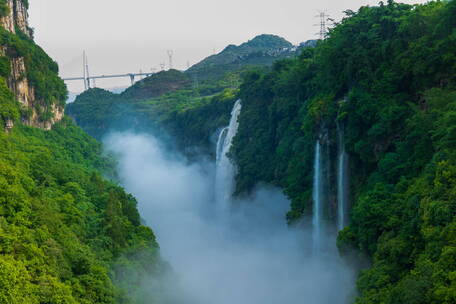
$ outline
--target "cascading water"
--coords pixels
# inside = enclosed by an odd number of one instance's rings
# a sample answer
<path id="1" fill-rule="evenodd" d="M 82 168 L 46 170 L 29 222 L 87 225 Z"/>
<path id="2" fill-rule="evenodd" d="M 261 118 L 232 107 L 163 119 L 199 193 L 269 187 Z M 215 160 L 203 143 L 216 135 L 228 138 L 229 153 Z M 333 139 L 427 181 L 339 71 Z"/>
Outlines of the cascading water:
<path id="1" fill-rule="evenodd" d="M 241 112 L 242 105 L 241 104 L 241 100 L 237 100 L 231 113 L 231 119 L 228 127 L 224 128 L 220 133 L 217 145 L 215 189 L 215 196 L 217 205 L 224 205 L 232 196 L 234 189 L 234 183 L 235 167 L 227 155 L 232 145 L 233 139 L 237 133 L 239 124 L 238 119 Z"/>
<path id="2" fill-rule="evenodd" d="M 354 283 L 354 277 L 338 255 L 333 238 L 326 237 L 328 219 L 325 215 L 330 202 L 328 175 L 330 167 L 328 134 L 325 130 L 316 144 L 314 188 L 314 255 L 306 255 L 312 249 L 311 230 L 287 226 L 285 216 L 290 203 L 279 189 L 259 186 L 250 197 L 238 200 L 238 204 L 230 204 L 234 183 L 235 166 L 227 156 L 237 131 L 241 104 L 238 100 L 233 109 L 230 125 L 220 132 L 217 145 L 216 186 L 218 205 L 213 202 L 214 179 L 207 169 L 206 163 L 190 164 L 179 157 L 169 157 L 169 151 L 163 149 L 159 142 L 150 136 L 133 134 L 115 134 L 105 143 L 119 158 L 119 168 L 120 176 L 129 192 L 137 195 L 142 217 L 152 225 L 161 246 L 160 252 L 172 267 L 172 274 L 163 278 L 145 278 L 138 284 L 142 294 L 152 299 L 164 295 L 158 302 L 196 304 L 246 304 L 299 303 L 304 298 L 307 303 L 349 303 Z"/>
<path id="3" fill-rule="evenodd" d="M 316 144 L 315 151 L 314 166 L 313 189 L 313 219 L 312 217 L 313 235 L 312 237 L 313 241 L 313 250 L 314 254 L 318 254 L 321 250 L 322 216 L 323 210 L 322 201 L 323 189 L 322 180 L 323 176 L 322 172 L 321 149 L 321 144 L 319 139 Z"/>
<path id="4" fill-rule="evenodd" d="M 338 229 L 341 230 L 347 225 L 348 195 L 349 190 L 348 171 L 348 154 L 346 153 L 345 146 L 344 130 L 343 127 L 338 125 L 338 162 L 337 183 L 338 185 L 337 190 L 338 212 Z"/>

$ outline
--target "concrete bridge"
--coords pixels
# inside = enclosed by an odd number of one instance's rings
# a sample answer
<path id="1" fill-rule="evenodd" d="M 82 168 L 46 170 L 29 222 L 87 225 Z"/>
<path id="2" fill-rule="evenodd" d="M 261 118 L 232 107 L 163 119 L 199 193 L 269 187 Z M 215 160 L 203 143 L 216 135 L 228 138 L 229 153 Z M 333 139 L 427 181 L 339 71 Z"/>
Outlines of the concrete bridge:
<path id="1" fill-rule="evenodd" d="M 150 76 L 154 74 L 154 72 L 150 72 L 144 73 L 141 71 L 138 73 L 115 74 L 107 75 L 90 76 L 89 70 L 89 66 L 87 56 L 85 50 L 82 57 L 83 63 L 82 61 L 83 69 L 83 76 L 77 77 L 73 77 L 63 78 L 64 81 L 75 81 L 84 80 L 84 86 L 86 90 L 91 88 L 91 80 L 95 87 L 95 79 L 121 78 L 130 78 L 132 86 L 135 82 L 135 77 L 146 77 Z M 164 69 L 164 63 L 161 68 Z"/>
<path id="2" fill-rule="evenodd" d="M 113 78 L 130 78 L 132 86 L 135 82 L 135 78 L 138 77 L 147 77 L 152 75 L 155 74 L 151 72 L 149 73 L 143 73 L 139 72 L 141 73 L 135 73 L 119 74 L 109 75 L 89 76 L 83 75 L 85 76 L 77 77 L 63 78 L 64 81 L 72 81 L 83 80 L 85 88 L 87 89 L 91 87 L 91 80 Z"/>

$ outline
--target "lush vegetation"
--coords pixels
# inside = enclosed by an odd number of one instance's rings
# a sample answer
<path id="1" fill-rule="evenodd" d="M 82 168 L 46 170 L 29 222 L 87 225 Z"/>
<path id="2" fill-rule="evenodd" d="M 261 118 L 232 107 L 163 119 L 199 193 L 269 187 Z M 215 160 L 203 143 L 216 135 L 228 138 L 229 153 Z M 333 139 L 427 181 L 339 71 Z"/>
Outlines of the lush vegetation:
<path id="1" fill-rule="evenodd" d="M 347 17 L 331 30 L 326 40 L 320 42 L 316 48 L 304 50 L 298 58 L 276 62 L 270 72 L 252 72 L 245 76 L 240 92 L 243 102 L 239 131 L 232 154 L 239 166 L 237 181 L 237 194 L 249 192 L 259 180 L 282 186 L 292 200 L 292 209 L 288 216 L 291 223 L 311 211 L 312 167 L 315 142 L 319 136 L 330 145 L 331 159 L 337 159 L 337 126 L 345 128 L 346 145 L 351 161 L 351 188 L 353 204 L 350 225 L 339 236 L 339 247 L 347 254 L 354 248 L 370 257 L 373 266 L 362 272 L 358 282 L 359 296 L 356 303 L 456 303 L 456 153 L 455 119 L 456 115 L 456 1 L 434 2 L 424 5 L 412 6 L 389 1 L 376 7 L 363 7 L 358 12 L 346 11 Z M 334 161 L 331 165 L 335 172 L 336 165 Z M 331 184 L 337 184 L 333 175 Z"/>
<path id="2" fill-rule="evenodd" d="M 66 112 L 75 119 L 80 127 L 99 140 L 110 131 L 134 130 L 154 133 L 159 137 L 173 138 L 178 148 L 190 153 L 197 147 L 207 153 L 212 153 L 211 148 L 212 135 L 220 128 L 228 125 L 230 110 L 236 97 L 237 91 L 231 87 L 239 86 L 240 77 L 239 73 L 233 73 L 218 81 L 207 82 L 203 84 L 190 86 L 188 82 L 188 76 L 175 70 L 171 70 L 154 75 L 139 82 L 121 94 L 114 94 L 108 91 L 100 89 L 91 89 L 78 96 L 75 102 L 67 106 Z"/>
<path id="3" fill-rule="evenodd" d="M 0 76 L 0 127 L 3 129 L 6 124 L 7 120 L 11 120 L 14 122 L 19 120 L 20 114 L 20 107 L 18 102 L 14 98 L 14 96 L 7 86 L 5 78 Z"/>
<path id="4" fill-rule="evenodd" d="M 230 45 L 221 53 L 209 57 L 184 72 L 173 70 L 158 73 L 138 82 L 121 94 L 115 94 L 99 89 L 92 89 L 78 96 L 75 102 L 67 106 L 67 113 L 75 119 L 80 127 L 99 140 L 109 131 L 130 129 L 154 132 L 157 136 L 170 135 L 178 147 L 186 152 L 195 151 L 195 147 L 201 152 L 208 154 L 213 154 L 212 147 L 214 134 L 221 128 L 228 124 L 230 109 L 234 102 L 241 82 L 241 75 L 247 70 L 253 67 L 259 70 L 267 70 L 274 60 L 296 56 L 296 50 L 291 44 L 281 37 L 270 35 L 261 35 L 239 46 Z"/>
<path id="5" fill-rule="evenodd" d="M 49 132 L 17 125 L 10 134 L 0 132 L 0 302 L 5 303 L 139 303 L 129 296 L 135 292 L 137 279 L 146 274 L 155 274 L 161 270 L 158 248 L 152 230 L 141 225 L 135 199 L 121 188 L 103 178 L 99 172 L 114 174 L 113 163 L 109 158 L 101 157 L 101 145 L 66 119 Z M 123 289 L 115 287 L 114 283 L 122 284 Z"/>
<path id="6" fill-rule="evenodd" d="M 26 70 L 26 77 L 34 87 L 36 96 L 40 102 L 35 103 L 37 107 L 55 104 L 63 106 L 67 96 L 67 90 L 63 80 L 58 77 L 58 65 L 37 45 L 34 42 L 18 29 L 16 29 L 17 34 L 13 34 L 0 27 L 0 44 L 7 47 L 7 56 L 0 59 L 0 75 L 4 77 L 9 74 L 9 59 L 21 57 L 24 58 Z"/>
<path id="7" fill-rule="evenodd" d="M 220 79 L 225 77 L 227 73 L 244 70 L 249 67 L 262 66 L 270 66 L 275 60 L 295 56 L 296 52 L 292 44 L 281 37 L 273 35 L 260 35 L 238 46 L 232 45 L 227 46 L 221 53 L 211 56 L 192 66 L 187 72 L 192 78 L 198 81 L 212 81 L 215 79 Z"/>
<path id="8" fill-rule="evenodd" d="M 158 247 L 152 229 L 142 226 L 136 200 L 110 179 L 115 180 L 115 164 L 111 158 L 103 155 L 101 145 L 79 128 L 68 118 L 57 124 L 48 132 L 22 125 L 20 118 L 26 118 L 31 112 L 30 105 L 21 105 L 6 84 L 11 74 L 11 63 L 14 58 L 24 58 L 26 76 L 35 90 L 37 100 L 33 105 L 40 119 L 45 120 L 51 117 L 50 106 L 54 104 L 62 106 L 67 93 L 64 83 L 58 76 L 58 65 L 49 58 L 43 50 L 18 29 L 14 35 L 0 27 L 0 44 L 5 47 L 7 53 L 0 57 L 0 303 L 25 304 L 152 303 L 157 299 L 142 299 L 142 291 L 138 283 L 145 277 L 164 274 L 168 266 L 161 261 Z M 0 16 L 8 10 L 4 0 L 0 0 Z M 16 125 L 13 129 L 4 130 L 5 126 L 11 127 L 10 121 Z"/>
<path id="9" fill-rule="evenodd" d="M 163 71 L 146 78 L 144 80 L 137 82 L 132 86 L 122 93 L 122 97 L 128 99 L 148 99 L 158 97 L 163 94 L 167 93 L 181 89 L 187 88 L 191 86 L 191 81 L 189 77 L 185 74 L 179 71 L 175 70 L 170 70 L 168 71 Z"/>
<path id="10" fill-rule="evenodd" d="M 107 130 L 110 119 L 130 114 L 132 118 L 126 126 L 139 121 L 164 126 L 181 141 L 181 148 L 196 145 L 210 150 L 210 138 L 218 128 L 227 124 L 230 108 L 238 94 L 243 100 L 239 131 L 231 154 L 238 164 L 237 195 L 247 194 L 259 182 L 272 183 L 283 188 L 293 202 L 288 217 L 290 223 L 295 223 L 311 212 L 312 170 L 315 143 L 318 137 L 329 146 L 331 165 L 330 185 L 336 185 L 337 129 L 344 129 L 347 150 L 350 156 L 352 206 L 350 225 L 340 233 L 338 242 L 341 252 L 346 256 L 359 252 L 371 260 L 371 267 L 361 273 L 358 283 L 359 296 L 356 303 L 420 304 L 456 302 L 456 133 L 456 0 L 431 2 L 425 5 L 410 6 L 389 1 L 376 7 L 363 7 L 358 12 L 346 11 L 346 17 L 329 32 L 328 37 L 314 48 L 305 48 L 299 56 L 278 61 L 269 69 L 257 69 L 244 74 L 240 92 L 215 84 L 226 67 L 243 55 L 236 54 L 229 58 L 238 48 L 230 46 L 218 57 L 210 57 L 189 71 L 194 87 L 177 90 L 152 99 L 120 102 L 117 109 L 109 112 L 117 97 L 99 90 L 86 93 L 95 95 L 83 102 L 84 94 L 69 110 L 85 128 L 94 132 L 101 126 Z M 197 84 L 195 75 L 199 67 L 207 78 L 217 80 Z M 330 204 L 335 205 L 336 188 L 331 186 Z M 97 94 L 107 96 L 98 99 Z"/>
<path id="11" fill-rule="evenodd" d="M 6 0 L 0 0 L 0 17 L 3 17 L 8 15 L 9 11 L 9 10 Z"/>

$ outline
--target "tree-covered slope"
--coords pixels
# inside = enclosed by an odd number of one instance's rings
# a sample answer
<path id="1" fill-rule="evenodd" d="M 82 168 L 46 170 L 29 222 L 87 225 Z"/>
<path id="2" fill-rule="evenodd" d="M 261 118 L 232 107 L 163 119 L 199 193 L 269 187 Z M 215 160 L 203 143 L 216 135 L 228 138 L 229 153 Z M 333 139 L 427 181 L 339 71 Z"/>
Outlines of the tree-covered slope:
<path id="1" fill-rule="evenodd" d="M 32 40 L 32 31 L 27 25 L 27 0 L 0 1 L 0 303 L 16 304 L 45 304 L 143 303 L 138 283 L 143 277 L 157 275 L 167 271 L 167 267 L 160 258 L 158 245 L 151 229 L 142 225 L 135 198 L 107 178 L 116 178 L 114 160 L 103 155 L 101 144 L 88 135 L 68 118 L 63 118 L 63 103 L 68 93 L 63 82 L 59 77 L 57 64 Z M 26 125 L 36 126 L 43 129 L 34 128 Z"/>
<path id="2" fill-rule="evenodd" d="M 0 303 L 139 303 L 132 299 L 137 287 L 133 282 L 143 275 L 154 275 L 163 270 L 155 237 L 150 229 L 141 225 L 135 199 L 121 188 L 104 178 L 99 172 L 114 173 L 114 167 L 111 159 L 101 156 L 101 145 L 66 119 L 48 132 L 33 128 L 17 125 L 10 134 L 0 132 Z M 124 277 L 124 273 L 133 273 L 133 277 Z"/>
<path id="3" fill-rule="evenodd" d="M 185 74 L 177 70 L 170 70 L 168 71 L 163 71 L 152 75 L 136 83 L 132 86 L 127 89 L 121 94 L 122 98 L 129 99 L 146 99 L 158 97 L 161 95 L 181 89 L 187 88 L 191 85 L 191 81 L 189 77 Z"/>
<path id="4" fill-rule="evenodd" d="M 350 159 L 351 191 L 352 208 L 350 214 L 351 224 L 339 234 L 339 245 L 344 255 L 355 249 L 369 257 L 373 266 L 361 273 L 358 283 L 359 297 L 356 303 L 456 303 L 456 179 L 455 118 L 456 112 L 456 1 L 434 2 L 424 5 L 412 6 L 390 2 L 374 7 L 363 7 L 357 12 L 347 11 L 347 17 L 330 32 L 327 39 L 320 42 L 315 49 L 307 49 L 297 59 L 278 61 L 268 73 L 251 72 L 245 77 L 240 92 L 243 102 L 239 131 L 231 154 L 238 165 L 237 194 L 248 192 L 259 182 L 267 182 L 282 186 L 293 201 L 288 220 L 293 223 L 312 210 L 312 183 L 314 150 L 317 137 L 328 148 L 331 165 L 329 204 L 333 207 L 336 203 L 337 134 L 339 129 L 344 129 L 346 146 Z"/>
<path id="5" fill-rule="evenodd" d="M 100 89 L 91 89 L 78 96 L 74 103 L 67 105 L 67 113 L 76 120 L 77 124 L 95 138 L 101 139 L 110 132 L 132 130 L 139 132 L 152 132 L 156 136 L 170 142 L 183 152 L 189 152 L 188 156 L 197 150 L 209 155 L 213 154 L 212 147 L 212 137 L 217 130 L 227 125 L 230 118 L 230 110 L 236 97 L 237 91 L 233 89 L 225 89 L 216 94 L 205 96 L 198 96 L 193 89 L 180 90 L 151 99 L 142 100 L 128 99 L 116 94 Z"/>
<path id="6" fill-rule="evenodd" d="M 12 0 L 8 1 L 2 0 L 0 4 L 0 75 L 6 82 L 16 100 L 20 103 L 20 115 L 9 115 L 5 110 L 0 117 L 1 128 L 10 127 L 20 119 L 22 123 L 42 128 L 49 129 L 56 122 L 62 119 L 64 106 L 67 95 L 67 91 L 63 80 L 58 77 L 58 66 L 33 40 L 33 31 L 28 25 L 28 1 L 22 0 Z"/>
<path id="7" fill-rule="evenodd" d="M 229 120 L 229 108 L 234 102 L 241 79 L 241 74 L 250 69 L 266 70 L 276 59 L 296 56 L 297 49 L 284 39 L 273 35 L 260 35 L 245 43 L 238 46 L 231 45 L 219 54 L 207 58 L 183 73 L 176 70 L 163 71 L 141 80 L 120 94 L 114 94 L 101 89 L 92 89 L 79 95 L 75 101 L 67 106 L 66 112 L 76 120 L 77 124 L 97 139 L 101 139 L 109 131 L 132 129 L 147 131 L 155 130 L 158 136 L 163 135 L 163 131 L 175 139 L 178 147 L 186 150 L 203 149 L 204 153 L 212 154 L 211 146 L 211 139 L 216 131 L 227 124 Z M 310 42 L 302 45 L 300 49 L 312 47 L 314 43 Z"/>
<path id="8" fill-rule="evenodd" d="M 342 253 L 348 257 L 353 250 L 368 257 L 372 266 L 361 273 L 358 283 L 359 297 L 356 303 L 456 303 L 456 254 L 455 215 L 456 163 L 454 121 L 456 106 L 456 6 L 455 0 L 431 2 L 425 5 L 412 6 L 389 1 L 376 7 L 363 7 L 357 12 L 347 11 L 347 17 L 333 28 L 326 39 L 313 48 L 304 49 L 298 57 L 277 61 L 270 70 L 265 69 L 244 73 L 239 95 L 234 89 L 214 96 L 199 94 L 202 88 L 180 90 L 149 100 L 133 103 L 132 117 L 141 117 L 150 123 L 158 123 L 183 141 L 182 149 L 194 143 L 210 148 L 210 138 L 217 129 L 227 124 L 230 108 L 238 94 L 243 102 L 239 130 L 231 154 L 238 166 L 236 193 L 240 195 L 250 192 L 258 182 L 272 183 L 283 188 L 292 201 L 288 220 L 293 224 L 312 212 L 312 181 L 315 143 L 319 138 L 327 148 L 330 161 L 329 205 L 334 209 L 336 203 L 337 131 L 344 130 L 346 149 L 350 157 L 351 223 L 339 235 L 339 245 Z M 87 124 L 94 128 L 120 113 L 116 111 L 100 120 L 87 118 Z M 327 212 L 327 220 L 334 221 L 335 212 Z M 87 114 L 98 113 L 102 116 L 108 112 L 87 110 Z M 235 47 L 228 47 L 226 53 L 234 51 Z M 220 77 L 216 70 L 211 77 Z"/>
<path id="9" fill-rule="evenodd" d="M 206 154 L 212 154 L 211 143 L 212 137 L 217 130 L 228 124 L 231 107 L 234 103 L 240 81 L 240 73 L 230 73 L 223 78 L 196 85 L 190 85 L 188 76 L 184 73 L 173 70 L 158 73 L 138 82 L 121 94 L 115 94 L 102 89 L 91 89 L 79 95 L 73 103 L 67 105 L 66 113 L 75 119 L 78 125 L 95 138 L 102 139 L 108 132 L 130 130 L 152 132 L 159 137 L 168 139 L 172 138 L 179 149 L 188 152 L 198 149 Z"/>
<path id="10" fill-rule="evenodd" d="M 245 69 L 252 66 L 269 66 L 277 59 L 290 57 L 295 55 L 295 49 L 292 44 L 281 37 L 273 35 L 268 35 L 264 34 L 254 37 L 253 39 L 238 46 L 232 45 L 227 46 L 223 51 L 218 54 L 210 56 L 188 69 L 186 73 L 199 81 L 205 81 L 223 78 L 226 73 Z"/>

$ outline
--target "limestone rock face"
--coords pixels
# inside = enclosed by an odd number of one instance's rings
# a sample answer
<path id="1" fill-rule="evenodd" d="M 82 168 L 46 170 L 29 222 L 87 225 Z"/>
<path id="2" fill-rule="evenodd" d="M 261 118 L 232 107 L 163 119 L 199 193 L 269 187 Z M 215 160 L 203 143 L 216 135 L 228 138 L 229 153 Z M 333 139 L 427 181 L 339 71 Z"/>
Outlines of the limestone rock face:
<path id="1" fill-rule="evenodd" d="M 48 130 L 54 124 L 62 119 L 64 115 L 64 107 L 54 104 L 49 105 L 36 97 L 35 89 L 27 77 L 27 71 L 25 61 L 23 57 L 10 57 L 11 73 L 7 80 L 8 86 L 14 94 L 16 98 L 27 111 L 29 114 L 21 119 L 24 124 L 41 128 Z M 28 25 L 28 13 L 26 5 L 20 0 L 7 0 L 7 4 L 9 8 L 9 14 L 0 19 L 0 26 L 12 33 L 16 35 L 16 28 L 33 40 L 33 32 Z M 0 56 L 8 56 L 8 47 L 4 46 L 0 46 Z M 39 113 L 47 113 L 51 112 L 53 117 L 43 120 Z M 11 128 L 12 121 L 5 128 Z"/>
<path id="2" fill-rule="evenodd" d="M 8 16 L 1 18 L 0 21 L 1 26 L 7 30 L 12 33 L 16 33 L 16 26 L 31 39 L 33 35 L 32 31 L 28 25 L 28 13 L 27 8 L 24 3 L 20 0 L 7 0 L 7 4 L 9 8 L 9 12 Z"/>

